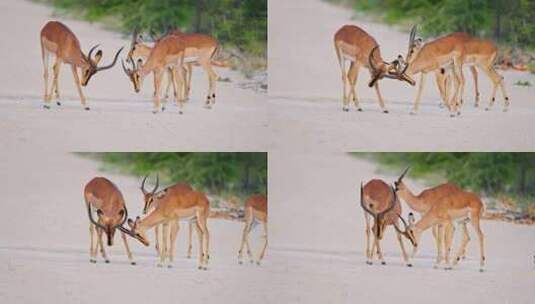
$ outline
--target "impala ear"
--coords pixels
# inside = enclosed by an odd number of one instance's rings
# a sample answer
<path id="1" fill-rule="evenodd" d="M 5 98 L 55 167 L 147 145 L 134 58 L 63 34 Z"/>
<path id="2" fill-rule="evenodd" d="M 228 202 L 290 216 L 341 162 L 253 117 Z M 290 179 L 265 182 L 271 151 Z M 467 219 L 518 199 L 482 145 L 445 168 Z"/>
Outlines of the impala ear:
<path id="1" fill-rule="evenodd" d="M 102 58 L 103 54 L 102 50 L 98 50 L 94 58 L 94 63 L 97 64 L 99 63 Z"/>
<path id="2" fill-rule="evenodd" d="M 415 218 L 413 213 L 411 211 L 408 216 L 408 219 L 409 225 L 412 225 L 410 226 L 414 225 L 415 221 Z"/>
<path id="3" fill-rule="evenodd" d="M 122 208 L 119 212 L 120 217 L 121 216 L 124 216 L 125 210 L 123 209 Z"/>
<path id="4" fill-rule="evenodd" d="M 98 216 L 102 216 L 103 215 L 103 211 L 101 209 L 97 209 L 97 214 Z"/>
<path id="5" fill-rule="evenodd" d="M 129 218 L 127 222 L 129 226 L 132 230 L 134 228 L 135 226 L 134 220 L 133 222 L 131 219 L 130 220 Z"/>

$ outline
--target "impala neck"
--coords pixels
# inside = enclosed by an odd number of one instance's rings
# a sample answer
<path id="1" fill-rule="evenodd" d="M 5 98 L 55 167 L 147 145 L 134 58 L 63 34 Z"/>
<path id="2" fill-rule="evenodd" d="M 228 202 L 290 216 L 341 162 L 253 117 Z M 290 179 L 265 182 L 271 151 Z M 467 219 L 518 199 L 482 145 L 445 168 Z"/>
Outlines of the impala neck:
<path id="1" fill-rule="evenodd" d="M 439 219 L 430 212 L 427 212 L 414 226 L 413 230 L 415 234 L 417 241 L 419 241 L 420 236 L 424 231 L 437 224 L 440 222 Z"/>
<path id="2" fill-rule="evenodd" d="M 151 53 L 152 48 L 147 45 L 143 43 L 139 43 L 135 45 L 135 50 L 132 55 L 132 57 L 141 57 L 145 60 L 149 57 L 150 51 Z"/>
<path id="3" fill-rule="evenodd" d="M 409 188 L 405 185 L 404 184 L 404 189 L 397 192 L 398 195 L 408 204 L 410 208 L 419 213 L 423 213 L 428 211 L 429 207 L 420 197 L 413 194 Z"/>
<path id="4" fill-rule="evenodd" d="M 144 232 L 149 229 L 165 221 L 166 220 L 163 216 L 159 214 L 158 209 L 154 210 L 145 217 L 140 220 L 138 224 L 138 229 L 142 230 Z"/>

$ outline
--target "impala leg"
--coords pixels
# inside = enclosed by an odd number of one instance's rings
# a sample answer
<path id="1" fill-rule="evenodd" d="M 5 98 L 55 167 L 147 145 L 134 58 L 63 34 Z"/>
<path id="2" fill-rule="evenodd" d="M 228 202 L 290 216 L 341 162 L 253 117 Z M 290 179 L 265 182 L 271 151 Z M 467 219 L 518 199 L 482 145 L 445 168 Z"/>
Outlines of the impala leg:
<path id="1" fill-rule="evenodd" d="M 449 261 L 452 246 L 453 236 L 452 222 L 447 222 L 444 226 L 444 236 L 446 248 L 445 249 L 445 256 L 444 260 L 445 264 L 445 269 L 451 269 L 452 267 L 450 264 L 450 259 Z"/>
<path id="2" fill-rule="evenodd" d="M 192 221 L 190 221 L 188 225 L 189 226 L 188 235 L 188 240 L 187 257 L 188 259 L 191 258 L 192 248 L 192 232 L 193 226 L 194 226 Z M 199 233 L 198 231 L 197 233 Z"/>
<path id="3" fill-rule="evenodd" d="M 53 67 L 54 76 L 53 83 L 53 92 L 51 92 L 51 94 L 54 93 L 55 95 L 57 105 L 60 106 L 61 104 L 61 102 L 59 100 L 60 96 L 59 91 L 59 76 L 61 64 L 62 63 L 58 56 L 57 58 L 56 56 L 56 61 Z"/>
<path id="4" fill-rule="evenodd" d="M 376 242 L 375 246 L 377 250 L 377 252 L 378 258 L 382 265 L 386 265 L 386 261 L 385 263 L 383 252 L 381 247 L 380 240 L 377 239 L 377 237 L 375 242 Z"/>
<path id="5" fill-rule="evenodd" d="M 44 98 L 43 96 L 44 103 L 43 107 L 46 109 L 50 109 L 51 94 L 48 93 L 49 87 L 48 89 L 49 71 L 50 54 L 42 47 L 42 56 L 44 72 L 43 74 L 44 80 Z"/>
<path id="6" fill-rule="evenodd" d="M 121 237 L 122 237 L 126 252 L 128 258 L 131 264 L 132 265 L 136 265 L 136 263 L 133 258 L 132 254 L 127 241 L 126 236 L 124 232 L 121 232 Z"/>
<path id="7" fill-rule="evenodd" d="M 239 251 L 238 252 L 238 263 L 241 264 L 243 263 L 242 259 L 243 257 L 243 253 L 244 247 L 248 252 L 250 248 L 245 248 L 247 243 L 248 234 L 250 230 L 251 221 L 251 217 L 249 213 L 249 211 L 247 208 L 245 218 L 245 222 L 242 234 L 242 238 Z"/>
<path id="8" fill-rule="evenodd" d="M 375 82 L 375 90 L 377 95 L 378 101 L 379 104 L 384 114 L 385 113 L 389 113 L 390 112 L 386 109 L 383 98 L 380 92 L 379 86 L 379 82 Z"/>
<path id="9" fill-rule="evenodd" d="M 401 234 L 400 233 L 396 231 L 397 237 L 402 253 L 404 261 L 408 267 L 412 267 L 412 263 L 409 260 L 408 254 L 407 253 L 404 247 L 404 246 Z"/>
<path id="10" fill-rule="evenodd" d="M 366 242 L 366 263 L 370 265 L 372 264 L 372 250 L 370 247 L 370 236 L 371 230 L 370 223 L 370 219 L 366 213 L 364 215 L 366 222 L 365 232 Z"/>
<path id="11" fill-rule="evenodd" d="M 177 71 L 177 68 L 173 68 L 173 83 L 174 83 L 173 87 L 177 93 L 175 95 L 175 102 L 179 109 L 179 113 L 182 114 L 183 112 L 183 101 L 184 103 L 182 88 L 183 90 L 183 75 L 181 71 Z M 181 70 L 181 67 L 179 67 L 178 70 Z"/>
<path id="12" fill-rule="evenodd" d="M 152 112 L 155 114 L 159 112 L 161 108 L 160 94 L 160 90 L 163 76 L 163 71 L 160 69 L 156 69 L 153 74 L 154 74 L 155 91 L 154 102 L 154 107 Z"/>
<path id="13" fill-rule="evenodd" d="M 470 236 L 468 232 L 467 223 L 467 221 L 461 223 L 461 228 L 462 226 L 463 233 L 468 240 L 467 243 L 471 240 Z M 461 252 L 460 256 L 462 260 L 466 258 L 466 245 Z"/>
<path id="14" fill-rule="evenodd" d="M 434 225 L 432 229 L 433 233 L 434 238 L 435 236 L 436 250 L 436 255 L 434 268 L 438 268 L 444 259 L 444 255 L 442 251 L 442 247 L 446 247 L 444 237 L 444 227 L 441 225 Z"/>
<path id="15" fill-rule="evenodd" d="M 90 110 L 90 108 L 86 103 L 86 99 L 82 91 L 79 78 L 77 69 L 75 65 L 71 65 L 71 68 L 76 86 L 80 97 L 81 103 L 85 110 Z"/>
<path id="16" fill-rule="evenodd" d="M 454 266 L 459 263 L 459 262 L 464 255 L 465 253 L 466 247 L 470 240 L 470 235 L 469 237 L 468 230 L 465 222 L 462 225 L 463 234 L 463 238 L 459 247 L 459 249 L 453 262 L 453 266 Z"/>
<path id="17" fill-rule="evenodd" d="M 358 80 L 358 76 L 360 68 L 360 65 L 356 62 L 351 62 L 350 69 L 348 73 L 349 82 L 350 86 L 350 97 L 355 105 L 358 111 L 362 111 L 362 108 L 360 107 L 358 97 L 356 93 L 356 84 Z"/>
<path id="18" fill-rule="evenodd" d="M 169 97 L 169 93 L 171 86 L 173 86 L 174 96 L 176 96 L 176 89 L 175 84 L 173 80 L 173 72 L 171 68 L 168 68 L 167 71 L 167 82 L 165 94 L 165 99 L 167 100 Z"/>
<path id="19" fill-rule="evenodd" d="M 209 90 L 207 100 L 207 105 L 214 105 L 215 103 L 215 91 L 216 81 L 218 76 L 217 75 L 213 69 L 209 61 L 210 60 L 204 60 L 201 62 L 199 62 L 208 75 L 209 83 Z"/>
<path id="20" fill-rule="evenodd" d="M 441 101 L 439 104 L 440 108 L 441 107 L 446 104 L 446 91 L 447 75 L 444 74 L 447 72 L 442 73 L 441 69 L 439 69 L 435 71 L 435 81 L 441 97 Z"/>
<path id="21" fill-rule="evenodd" d="M 415 99 L 413 108 L 410 113 L 411 114 L 415 114 L 418 112 L 421 96 L 423 90 L 425 79 L 425 74 L 427 73 L 422 72 L 420 76 L 419 86 L 417 92 L 416 98 Z"/>
<path id="22" fill-rule="evenodd" d="M 348 72 L 346 72 L 346 59 L 344 58 L 340 58 L 339 61 L 342 74 L 343 90 L 343 111 L 349 111 L 349 103 L 348 84 Z"/>
<path id="23" fill-rule="evenodd" d="M 190 95 L 191 89 L 191 83 L 193 66 L 192 63 L 187 63 L 186 65 L 187 69 L 186 88 L 186 97 L 188 100 Z"/>
<path id="24" fill-rule="evenodd" d="M 475 88 L 475 100 L 474 107 L 479 107 L 480 99 L 480 95 L 478 81 L 478 75 L 477 71 L 476 66 L 471 66 L 470 68 L 472 76 L 473 76 L 473 80 Z"/>
<path id="25" fill-rule="evenodd" d="M 159 230 L 160 225 L 156 225 L 154 229 L 155 237 L 155 248 L 158 254 L 159 257 L 161 253 L 160 239 L 160 235 Z"/>
<path id="26" fill-rule="evenodd" d="M 163 225 L 162 223 L 162 239 L 160 259 L 159 263 L 157 265 L 158 267 L 162 267 L 165 265 L 165 261 L 168 254 L 168 247 L 169 229 L 169 225 L 168 223 L 164 223 Z"/>
<path id="27" fill-rule="evenodd" d="M 170 252 L 169 256 L 168 267 L 171 268 L 173 264 L 176 251 L 176 240 L 180 227 L 178 220 L 170 223 L 170 245 L 169 243 L 170 248 Z"/>
<path id="28" fill-rule="evenodd" d="M 110 261 L 107 256 L 106 251 L 105 253 L 105 248 L 103 244 L 102 236 L 103 234 L 103 230 L 99 228 L 97 228 L 98 241 L 98 245 L 96 245 L 100 247 L 100 250 L 102 257 L 105 261 L 105 263 L 109 263 Z"/>
<path id="29" fill-rule="evenodd" d="M 485 261 L 484 239 L 484 235 L 480 227 L 479 216 L 480 215 L 479 211 L 472 212 L 472 215 L 471 222 L 478 236 L 480 248 L 480 271 L 482 272 L 484 271 Z"/>
<path id="30" fill-rule="evenodd" d="M 456 63 L 454 59 L 454 67 L 458 66 L 456 69 L 460 82 L 460 86 L 458 90 L 458 95 L 456 101 L 456 107 L 457 113 L 455 114 L 460 115 L 461 113 L 461 107 L 463 103 L 464 90 L 465 86 L 465 80 L 464 73 L 462 67 L 462 65 L 460 59 Z"/>
<path id="31" fill-rule="evenodd" d="M 204 269 L 203 260 L 204 260 L 203 253 L 203 232 L 201 228 L 201 226 L 199 222 L 199 219 L 196 219 L 198 220 L 194 223 L 197 225 L 199 233 L 198 234 L 198 241 L 199 245 L 198 254 L 198 269 L 200 270 Z"/>
<path id="32" fill-rule="evenodd" d="M 257 261 L 257 265 L 260 265 L 260 263 L 263 258 L 267 247 L 268 241 L 268 232 L 267 222 L 263 222 L 264 234 L 264 244 L 260 253 L 259 257 Z"/>
<path id="33" fill-rule="evenodd" d="M 97 252 L 96 243 L 94 239 L 95 235 L 95 227 L 91 222 L 89 226 L 90 240 L 90 262 L 92 263 L 96 263 L 96 256 Z"/>
<path id="34" fill-rule="evenodd" d="M 207 225 L 207 217 L 199 213 L 198 217 L 200 220 L 200 227 L 203 237 L 203 246 L 202 255 L 204 267 L 204 270 L 208 269 L 207 268 L 208 259 L 209 245 L 209 240 L 210 236 L 209 235 L 209 231 Z"/>

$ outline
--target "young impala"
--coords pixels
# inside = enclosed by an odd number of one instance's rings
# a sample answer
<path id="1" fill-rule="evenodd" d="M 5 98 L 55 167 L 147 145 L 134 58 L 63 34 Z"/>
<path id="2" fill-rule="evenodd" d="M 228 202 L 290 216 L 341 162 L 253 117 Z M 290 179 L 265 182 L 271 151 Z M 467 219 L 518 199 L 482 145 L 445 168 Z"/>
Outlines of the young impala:
<path id="1" fill-rule="evenodd" d="M 86 111 L 90 109 L 86 102 L 86 99 L 82 92 L 80 85 L 86 86 L 93 75 L 100 71 L 106 70 L 112 68 L 115 64 L 119 55 L 123 48 L 119 49 L 115 55 L 113 62 L 106 66 L 97 67 L 101 59 L 103 54 L 101 50 L 97 51 L 94 58 L 92 55 L 98 45 L 92 47 L 87 56 L 81 51 L 80 43 L 72 31 L 65 25 L 57 21 L 49 21 L 42 29 L 40 35 L 41 52 L 44 69 L 44 85 L 45 89 L 44 98 L 44 108 L 49 109 L 53 93 L 55 93 L 57 104 L 61 105 L 59 98 L 59 75 L 61 63 L 70 64 L 73 75 L 78 91 L 82 105 Z M 48 85 L 49 75 L 48 77 L 49 61 L 52 54 L 56 58 L 53 67 L 53 81 L 49 91 Z M 76 68 L 81 68 L 82 76 L 81 82 Z"/>
<path id="2" fill-rule="evenodd" d="M 158 113 L 160 109 L 165 110 L 161 107 L 160 96 L 160 89 L 163 73 L 170 68 L 172 69 L 172 83 L 175 89 L 175 100 L 179 108 L 179 113 L 182 114 L 184 98 L 183 89 L 183 73 L 176 73 L 177 68 L 182 69 L 185 48 L 182 38 L 177 36 L 170 35 L 163 38 L 157 42 L 151 51 L 148 58 L 144 64 L 140 58 L 136 64 L 130 56 L 127 60 L 133 66 L 128 69 L 122 61 L 124 71 L 132 82 L 137 94 L 140 90 L 145 76 L 152 72 L 154 75 L 154 106 L 153 113 Z"/>
<path id="3" fill-rule="evenodd" d="M 245 224 L 242 235 L 242 239 L 238 255 L 238 262 L 242 264 L 244 246 L 251 263 L 254 262 L 248 239 L 250 233 L 256 224 L 260 222 L 264 229 L 264 237 L 265 239 L 264 244 L 256 262 L 259 265 L 264 256 L 268 241 L 267 228 L 267 216 L 268 214 L 267 197 L 263 195 L 253 195 L 245 202 Z"/>
<path id="4" fill-rule="evenodd" d="M 334 44 L 342 75 L 343 89 L 343 111 L 349 111 L 349 104 L 352 99 L 358 111 L 362 111 L 355 89 L 359 71 L 361 67 L 367 67 L 371 75 L 371 80 L 368 85 L 370 87 L 374 86 L 377 94 L 379 104 L 384 113 L 388 113 L 379 89 L 378 80 L 384 78 L 388 78 L 402 80 L 414 85 L 415 83 L 404 71 L 400 70 L 397 60 L 390 63 L 383 61 L 378 44 L 375 39 L 362 29 L 356 26 L 350 25 L 345 25 L 336 32 L 334 36 Z M 346 73 L 346 61 L 350 62 L 349 70 Z"/>
<path id="5" fill-rule="evenodd" d="M 102 232 L 106 233 L 108 246 L 112 246 L 114 238 L 115 230 L 118 229 L 122 231 L 121 235 L 123 240 L 127 255 L 132 265 L 135 265 L 133 258 L 126 239 L 124 229 L 122 226 L 128 218 L 128 214 L 122 194 L 119 190 L 112 182 L 105 178 L 101 177 L 95 177 L 84 187 L 84 197 L 90 222 L 89 228 L 91 244 L 90 249 L 90 262 L 96 263 L 96 257 L 99 246 L 101 253 L 106 263 L 110 263 L 105 251 L 102 240 Z M 96 221 L 93 217 L 92 210 L 96 210 L 98 218 Z M 96 245 L 94 240 L 95 234 L 95 228 L 96 226 L 97 240 Z"/>
<path id="6" fill-rule="evenodd" d="M 417 245 L 416 240 L 413 234 L 408 228 L 407 224 L 401 215 L 401 205 L 394 190 L 387 184 L 383 181 L 378 179 L 374 179 L 365 184 L 360 186 L 360 200 L 361 206 L 365 212 L 364 214 L 366 222 L 366 250 L 367 264 L 371 265 L 375 249 L 377 249 L 377 254 L 381 264 L 386 265 L 380 244 L 383 237 L 386 226 L 390 225 L 394 227 L 396 231 L 398 240 L 403 256 L 404 261 L 408 267 L 412 266 L 405 250 L 401 236 L 405 237 L 415 246 Z M 405 226 L 404 232 L 398 227 L 399 219 Z M 373 232 L 374 240 L 370 249 L 370 232 Z M 373 227 L 370 227 L 370 221 L 369 214 L 374 219 L 373 223 Z"/>
<path id="7" fill-rule="evenodd" d="M 209 233 L 207 225 L 207 219 L 210 211 L 209 202 L 205 194 L 201 192 L 177 189 L 171 187 L 159 192 L 153 200 L 154 209 L 143 218 L 137 217 L 135 221 L 129 219 L 128 223 L 131 229 L 131 233 L 141 240 L 144 244 L 149 244 L 147 238 L 146 231 L 157 225 L 163 225 L 163 236 L 170 235 L 170 238 L 163 237 L 160 253 L 160 259 L 159 266 L 163 266 L 168 260 L 168 267 L 172 267 L 176 248 L 175 243 L 177 234 L 179 229 L 178 220 L 183 219 L 196 219 L 195 223 L 198 229 L 199 245 L 199 264 L 197 268 L 207 270 L 209 247 Z"/>
<path id="8" fill-rule="evenodd" d="M 423 216 L 437 203 L 443 198 L 454 193 L 462 191 L 458 186 L 452 183 L 446 183 L 424 190 L 418 195 L 414 194 L 406 185 L 403 180 L 409 169 L 408 167 L 394 183 L 396 192 L 399 197 L 408 204 L 411 209 Z M 432 227 L 432 233 L 435 241 L 437 252 L 437 259 L 436 263 L 437 265 L 445 258 L 442 252 L 443 242 L 442 238 L 443 234 L 443 227 L 440 225 L 436 225 Z M 462 221 L 461 224 L 464 235 L 465 238 L 469 238 L 466 221 Z M 412 212 L 409 216 L 409 222 L 412 222 Z M 417 247 L 414 247 L 413 256 L 415 256 Z M 462 255 L 463 259 L 465 255 L 463 251 Z"/>
<path id="9" fill-rule="evenodd" d="M 143 178 L 140 188 L 143 194 L 144 199 L 144 203 L 143 214 L 145 215 L 153 210 L 156 206 L 155 199 L 161 192 L 157 192 L 159 185 L 159 179 L 158 174 L 156 178 L 156 183 L 152 191 L 147 191 L 145 188 L 145 183 L 148 175 Z M 195 220 L 190 220 L 188 224 L 189 224 L 189 233 L 188 244 L 187 257 L 190 258 L 192 250 L 192 227 L 198 228 L 193 225 Z M 174 185 L 167 188 L 161 191 L 168 191 L 166 189 L 173 188 L 178 191 L 193 191 L 193 189 L 190 185 L 182 183 L 178 183 Z M 160 225 L 156 225 L 154 228 L 155 236 L 155 248 L 158 254 L 161 255 L 160 248 Z M 169 237 L 164 235 L 163 238 Z"/>

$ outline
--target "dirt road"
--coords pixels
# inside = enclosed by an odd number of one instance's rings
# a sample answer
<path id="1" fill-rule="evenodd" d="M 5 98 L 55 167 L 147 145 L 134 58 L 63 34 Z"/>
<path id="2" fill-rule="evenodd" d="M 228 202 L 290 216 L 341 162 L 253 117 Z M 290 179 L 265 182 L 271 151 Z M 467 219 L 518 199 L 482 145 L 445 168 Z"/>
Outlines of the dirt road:
<path id="1" fill-rule="evenodd" d="M 359 183 L 374 178 L 380 178 L 390 182 L 397 178 L 396 173 L 385 174 L 377 171 L 376 165 L 342 153 L 316 153 L 312 154 L 272 153 L 270 157 L 270 200 L 277 203 L 270 205 L 271 251 L 274 255 L 275 270 L 283 260 L 288 267 L 288 287 L 281 291 L 281 296 L 295 303 L 353 303 L 357 302 L 378 303 L 531 303 L 534 296 L 535 271 L 533 261 L 535 234 L 533 227 L 484 220 L 480 225 L 485 234 L 487 265 L 485 272 L 479 273 L 479 255 L 477 238 L 473 230 L 469 227 L 471 238 L 467 258 L 453 270 L 433 269 L 432 264 L 436 253 L 430 230 L 423 233 L 420 243 L 421 248 L 412 268 L 406 267 L 402 260 L 401 252 L 393 228 L 387 229 L 382 244 L 387 265 L 383 266 L 376 262 L 371 266 L 366 265 L 363 253 L 365 245 L 363 212 L 359 205 Z M 423 186 L 413 181 L 410 176 L 404 180 L 417 192 L 423 190 Z M 455 234 L 455 252 L 461 234 Z M 402 204 L 403 214 L 408 214 L 408 205 Z M 407 240 L 404 246 L 410 246 Z"/>
<path id="2" fill-rule="evenodd" d="M 60 20 L 69 26 L 79 39 L 84 52 L 99 42 L 104 52 L 103 64 L 110 62 L 116 50 L 122 46 L 129 47 L 129 39 L 117 33 L 104 30 L 98 25 L 52 15 L 52 8 L 28 1 L 6 0 L 0 4 L 0 26 L 7 30 L 3 32 L 3 43 L 0 49 L 0 102 L 0 125 L 2 146 L 14 146 L 18 149 L 45 149 L 65 151 L 156 150 L 219 151 L 265 151 L 266 145 L 262 139 L 267 127 L 266 95 L 238 87 L 240 83 L 246 81 L 239 73 L 221 68 L 216 71 L 222 78 L 229 78 L 232 82 L 217 82 L 217 104 L 211 111 L 202 107 L 207 89 L 207 76 L 198 68 L 194 69 L 191 101 L 185 106 L 184 115 L 179 115 L 177 106 L 169 105 L 166 112 L 155 115 L 151 113 L 153 85 L 152 75 L 146 78 L 140 95 L 135 93 L 119 62 L 113 69 L 96 74 L 83 90 L 92 109 L 89 113 L 82 109 L 69 65 L 63 65 L 60 75 L 60 90 L 63 104 L 60 108 L 54 105 L 50 111 L 43 110 L 43 69 L 39 40 L 39 34 L 42 27 L 48 20 Z M 127 56 L 124 50 L 121 57 Z"/>
<path id="3" fill-rule="evenodd" d="M 512 104 L 511 111 L 502 113 L 503 98 L 498 94 L 497 103 L 492 111 L 487 112 L 480 108 L 473 108 L 474 94 L 473 84 L 469 71 L 465 72 L 467 82 L 465 98 L 466 102 L 461 117 L 450 118 L 447 111 L 438 107 L 439 95 L 431 75 L 427 79 L 419 114 L 414 116 L 408 115 L 416 93 L 416 87 L 394 80 L 384 80 L 380 82 L 381 91 L 390 114 L 383 114 L 380 110 L 374 90 L 367 87 L 369 72 L 361 69 L 357 90 L 364 112 L 357 112 L 353 106 L 349 113 L 342 112 L 342 89 L 341 74 L 333 46 L 333 34 L 344 24 L 356 24 L 375 37 L 381 47 L 381 51 L 385 60 L 392 60 L 400 53 L 405 54 L 409 34 L 381 24 L 372 23 L 361 18 L 351 19 L 352 14 L 350 10 L 339 8 L 318 0 L 298 0 L 292 1 L 274 0 L 269 2 L 269 80 L 271 141 L 270 146 L 306 151 L 319 149 L 333 151 L 359 151 L 473 150 L 506 151 L 530 149 L 535 145 L 534 121 L 535 117 L 535 87 L 521 87 L 512 85 L 518 80 L 527 80 L 535 85 L 535 76 L 527 73 L 502 71 Z M 490 99 L 491 85 L 486 76 L 480 73 L 481 102 L 486 105 Z"/>

